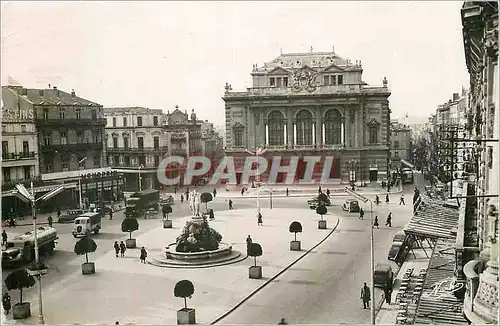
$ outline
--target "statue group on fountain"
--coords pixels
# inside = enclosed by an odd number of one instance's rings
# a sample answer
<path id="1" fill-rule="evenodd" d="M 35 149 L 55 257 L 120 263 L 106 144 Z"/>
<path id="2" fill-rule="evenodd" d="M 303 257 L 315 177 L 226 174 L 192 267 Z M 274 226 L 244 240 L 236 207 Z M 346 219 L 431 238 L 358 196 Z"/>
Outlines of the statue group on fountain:
<path id="1" fill-rule="evenodd" d="M 201 201 L 200 194 L 194 189 L 191 194 L 189 201 L 189 208 L 193 215 L 193 216 L 200 217 L 200 207 Z"/>

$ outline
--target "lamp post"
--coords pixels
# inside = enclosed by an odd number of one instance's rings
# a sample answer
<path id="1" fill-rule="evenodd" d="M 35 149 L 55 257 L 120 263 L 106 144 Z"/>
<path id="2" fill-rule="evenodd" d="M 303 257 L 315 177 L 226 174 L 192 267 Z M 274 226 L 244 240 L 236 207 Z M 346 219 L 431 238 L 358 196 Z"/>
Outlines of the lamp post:
<path id="1" fill-rule="evenodd" d="M 255 180 L 257 184 L 257 207 L 258 213 L 259 215 L 261 211 L 260 204 L 260 176 L 258 173 L 255 177 Z M 268 150 L 259 146 L 254 153 L 246 149 L 245 151 L 251 155 L 255 155 L 256 158 L 261 155 L 265 153 Z"/>
<path id="2" fill-rule="evenodd" d="M 370 215 L 371 227 L 370 250 L 371 259 L 370 270 L 370 279 L 371 277 L 370 286 L 371 298 L 372 302 L 370 306 L 371 310 L 371 324 L 375 326 L 375 308 L 374 303 L 375 299 L 374 284 L 374 238 L 373 214 L 373 201 L 361 195 L 354 191 L 352 191 L 346 187 L 345 192 L 359 200 L 363 202 L 363 203 L 370 202 Z"/>
<path id="3" fill-rule="evenodd" d="M 144 168 L 144 165 L 141 164 L 139 167 L 138 177 L 139 187 L 139 192 L 143 191 L 142 190 L 142 184 L 141 173 L 141 169 Z"/>
<path id="4" fill-rule="evenodd" d="M 37 221 L 36 206 L 36 202 L 40 200 L 43 201 L 50 199 L 64 190 L 65 186 L 62 185 L 46 194 L 38 198 L 39 199 L 35 198 L 35 193 L 34 189 L 33 182 L 31 182 L 31 193 L 27 190 L 25 186 L 21 184 L 17 184 L 16 188 L 18 192 L 23 198 L 24 201 L 31 203 L 32 212 L 33 216 L 33 227 L 35 259 L 35 265 L 37 270 L 32 271 L 32 275 L 38 279 L 38 324 L 45 324 L 44 320 L 43 311 L 42 289 L 42 285 L 41 280 L 42 276 L 46 271 L 40 269 L 40 260 L 38 243 L 37 234 Z"/>
<path id="5" fill-rule="evenodd" d="M 82 186 L 81 181 L 82 177 L 83 176 L 79 175 L 79 180 L 78 178 L 79 184 L 79 208 L 82 209 L 83 209 L 82 194 Z M 83 163 L 87 160 L 87 157 L 83 157 L 78 163 L 79 165 Z"/>

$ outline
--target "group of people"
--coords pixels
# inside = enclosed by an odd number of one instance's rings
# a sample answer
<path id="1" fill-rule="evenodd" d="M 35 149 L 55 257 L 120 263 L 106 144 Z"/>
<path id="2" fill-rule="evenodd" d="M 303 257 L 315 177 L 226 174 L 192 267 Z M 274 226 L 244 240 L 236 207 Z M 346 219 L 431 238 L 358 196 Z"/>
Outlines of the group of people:
<path id="1" fill-rule="evenodd" d="M 364 284 L 361 289 L 361 295 L 360 299 L 362 300 L 363 305 L 363 309 L 370 309 L 371 294 L 370 289 L 365 281 Z M 391 305 L 392 294 L 393 290 L 392 288 L 393 284 L 390 282 L 383 288 L 384 294 L 384 298 L 387 304 Z"/>
<path id="2" fill-rule="evenodd" d="M 118 245 L 118 241 L 115 241 L 114 246 L 116 257 L 125 257 L 126 247 L 125 243 L 122 240 Z M 142 246 L 140 253 L 140 262 L 146 264 L 147 252 L 144 246 Z"/>
<path id="3" fill-rule="evenodd" d="M 392 212 L 390 212 L 387 217 L 386 221 L 385 226 L 392 227 Z M 374 221 L 373 227 L 379 228 L 379 225 L 378 216 L 375 216 Z"/>

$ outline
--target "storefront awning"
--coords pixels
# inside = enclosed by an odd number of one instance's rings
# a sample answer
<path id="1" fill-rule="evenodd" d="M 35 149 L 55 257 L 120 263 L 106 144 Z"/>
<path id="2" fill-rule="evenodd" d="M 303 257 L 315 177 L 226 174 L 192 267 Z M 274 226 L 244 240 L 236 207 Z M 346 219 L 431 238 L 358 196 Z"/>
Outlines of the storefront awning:
<path id="1" fill-rule="evenodd" d="M 434 239 L 446 238 L 449 239 L 456 237 L 456 229 L 458 224 L 459 210 L 443 206 L 443 203 L 429 198 L 421 194 L 421 203 L 419 204 L 416 212 L 404 229 L 404 232 L 408 235 L 413 235 L 421 238 Z"/>
<path id="2" fill-rule="evenodd" d="M 456 258 L 455 253 L 455 239 L 442 239 L 437 241 L 436 245 L 432 254 L 423 286 L 423 290 L 417 305 L 415 319 L 415 324 L 468 324 L 463 314 L 463 302 L 458 299 L 455 295 L 460 296 L 460 294 L 465 292 L 465 283 L 457 281 L 455 273 Z"/>

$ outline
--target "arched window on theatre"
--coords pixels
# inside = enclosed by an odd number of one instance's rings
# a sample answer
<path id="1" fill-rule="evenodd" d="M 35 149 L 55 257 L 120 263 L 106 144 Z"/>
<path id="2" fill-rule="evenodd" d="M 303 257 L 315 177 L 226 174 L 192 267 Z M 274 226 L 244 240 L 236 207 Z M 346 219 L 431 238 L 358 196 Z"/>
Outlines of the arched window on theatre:
<path id="1" fill-rule="evenodd" d="M 380 125 L 379 124 L 376 120 L 371 120 L 368 124 L 369 139 L 369 143 L 372 144 L 378 144 L 379 142 L 379 129 Z"/>
<path id="2" fill-rule="evenodd" d="M 284 117 L 282 113 L 278 111 L 274 111 L 269 114 L 268 119 L 268 145 L 275 146 L 285 145 L 285 122 Z"/>
<path id="3" fill-rule="evenodd" d="M 244 128 L 242 125 L 238 124 L 233 127 L 233 132 L 234 136 L 233 141 L 233 146 L 236 147 L 242 147 L 244 146 L 243 142 Z"/>
<path id="4" fill-rule="evenodd" d="M 325 135 L 325 144 L 330 145 L 341 144 L 342 140 L 342 118 L 340 114 L 337 109 L 333 109 L 326 112 L 324 121 L 325 125 L 324 129 Z"/>
<path id="5" fill-rule="evenodd" d="M 313 145 L 313 132 L 314 134 L 313 125 L 313 118 L 311 112 L 305 110 L 301 110 L 296 117 L 296 145 Z"/>

